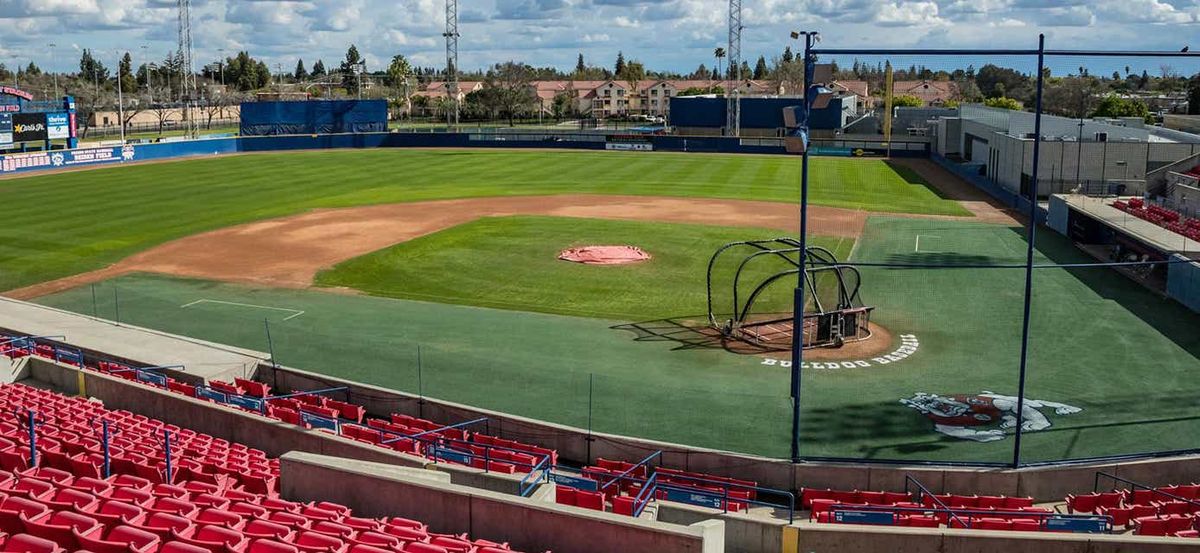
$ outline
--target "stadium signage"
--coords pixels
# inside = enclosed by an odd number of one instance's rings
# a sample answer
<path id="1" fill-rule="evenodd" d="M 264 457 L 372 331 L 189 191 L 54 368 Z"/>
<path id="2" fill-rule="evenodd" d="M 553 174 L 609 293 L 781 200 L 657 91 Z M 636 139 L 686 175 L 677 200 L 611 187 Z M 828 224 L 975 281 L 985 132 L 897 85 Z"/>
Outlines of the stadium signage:
<path id="1" fill-rule="evenodd" d="M 47 140 L 46 113 L 17 113 L 13 115 L 14 142 L 39 141 Z"/>
<path id="2" fill-rule="evenodd" d="M 46 115 L 47 138 L 52 139 L 69 138 L 69 118 L 67 113 L 50 113 Z"/>
<path id="3" fill-rule="evenodd" d="M 136 372 L 136 376 L 139 381 L 149 383 L 161 387 L 167 387 L 167 376 L 149 371 L 142 371 L 140 370 Z"/>
<path id="4" fill-rule="evenodd" d="M 109 147 L 68 150 L 57 150 L 50 152 L 39 152 L 23 154 L 17 154 L 0 157 L 0 173 L 17 171 L 34 168 L 52 168 L 126 161 L 130 161 L 136 158 L 136 148 L 130 144 L 123 147 Z M 3 134 L 3 125 L 0 121 L 0 135 Z"/>
<path id="5" fill-rule="evenodd" d="M 888 354 L 868 359 L 837 361 L 806 361 L 801 363 L 801 369 L 813 369 L 828 370 L 866 368 L 875 366 L 886 365 L 904 360 L 917 353 L 920 344 L 918 338 L 914 335 L 900 335 L 901 344 L 897 349 Z M 761 365 L 789 368 L 793 365 L 791 361 L 766 357 L 762 361 Z"/>
<path id="6" fill-rule="evenodd" d="M 606 144 L 606 150 L 622 151 L 653 151 L 653 144 L 647 143 L 620 143 L 622 142 L 614 143 L 610 142 Z"/>
<path id="7" fill-rule="evenodd" d="M 550 475 L 550 480 L 556 484 L 578 489 L 590 491 L 598 491 L 598 482 L 594 480 L 586 478 L 574 476 L 553 471 Z"/>
<path id="8" fill-rule="evenodd" d="M 33 99 L 32 94 L 16 88 L 7 86 L 0 86 L 0 95 L 14 96 L 29 101 Z"/>
<path id="9" fill-rule="evenodd" d="M 7 113 L 0 113 L 0 147 L 11 145 L 13 142 L 13 128 L 12 115 Z"/>
<path id="10" fill-rule="evenodd" d="M 666 489 L 667 496 L 666 500 L 717 509 L 722 509 L 722 502 L 721 498 L 713 495 L 697 493 L 671 488 Z"/>

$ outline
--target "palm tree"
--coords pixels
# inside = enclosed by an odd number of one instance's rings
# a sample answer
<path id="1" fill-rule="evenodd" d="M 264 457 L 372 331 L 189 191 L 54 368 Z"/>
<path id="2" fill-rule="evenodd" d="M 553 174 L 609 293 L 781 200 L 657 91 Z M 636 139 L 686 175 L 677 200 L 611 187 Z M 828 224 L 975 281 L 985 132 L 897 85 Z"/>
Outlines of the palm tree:
<path id="1" fill-rule="evenodd" d="M 725 49 L 722 47 L 716 47 L 714 50 L 714 55 L 716 59 L 716 74 L 719 76 L 724 74 L 720 71 L 721 64 L 721 60 L 725 57 L 726 53 Z"/>

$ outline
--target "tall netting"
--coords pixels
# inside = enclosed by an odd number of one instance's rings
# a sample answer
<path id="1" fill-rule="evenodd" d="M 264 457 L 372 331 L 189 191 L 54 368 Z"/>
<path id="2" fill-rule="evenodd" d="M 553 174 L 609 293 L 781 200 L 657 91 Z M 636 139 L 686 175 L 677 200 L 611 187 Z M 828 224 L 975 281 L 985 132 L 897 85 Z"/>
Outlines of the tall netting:
<path id="1" fill-rule="evenodd" d="M 811 84 L 780 72 L 778 85 L 787 90 L 780 127 L 729 144 L 807 152 L 807 204 L 798 204 L 802 157 L 587 152 L 565 176 L 546 173 L 542 182 L 568 178 L 586 191 L 642 194 L 600 219 L 581 206 L 556 209 L 575 217 L 496 217 L 469 222 L 356 261 L 361 280 L 317 281 L 354 290 L 285 289 L 133 274 L 41 298 L 47 305 L 250 350 L 286 366 L 446 401 L 607 433 L 780 458 L 1012 465 L 1200 449 L 1200 183 L 1200 133 L 1183 113 L 1200 91 L 1200 59 L 1194 54 L 1039 52 L 1032 43 L 1024 51 L 899 51 L 818 49 L 810 60 Z M 601 244 L 637 246 L 651 257 L 639 263 L 599 267 L 556 260 L 564 249 Z M 759 200 L 749 205 L 677 204 L 683 196 Z M 629 212 L 668 211 L 677 223 L 620 220 Z M 796 284 L 803 285 L 802 329 L 793 326 Z M 600 159 L 623 160 L 610 174 L 594 169 Z M 801 364 L 793 364 L 792 338 L 802 336 Z M 801 208 L 806 213 L 807 235 L 798 234 Z M 532 165 L 497 169 L 525 174 Z M 797 376 L 800 398 L 790 397 Z"/>
<path id="2" fill-rule="evenodd" d="M 810 129 L 810 164 L 821 155 L 847 155 L 866 166 L 877 155 L 889 172 L 908 177 L 912 192 L 933 194 L 918 206 L 881 206 L 870 201 L 879 194 L 906 196 L 883 186 L 892 175 L 859 173 L 842 180 L 838 195 L 853 200 L 865 220 L 847 264 L 859 268 L 864 298 L 876 307 L 871 321 L 892 338 L 888 348 L 868 353 L 805 350 L 801 376 L 799 457 L 905 461 L 1022 464 L 1200 449 L 1200 410 L 1194 375 L 1200 367 L 1200 306 L 1196 293 L 1200 224 L 1195 207 L 1200 161 L 1200 137 L 1177 126 L 1190 82 L 1200 82 L 1200 59 L 1184 54 L 1159 56 L 1047 52 L 1040 84 L 1037 54 L 1026 55 L 953 54 L 870 56 L 820 53 L 817 67 L 834 75 L 826 88 L 838 95 L 863 86 L 880 90 L 874 110 L 852 128 L 857 136 L 884 135 L 886 145 Z M 824 164 L 816 163 L 809 176 L 810 198 L 820 198 Z M 905 159 L 914 142 L 928 149 L 928 158 Z M 819 199 L 810 204 L 810 217 L 822 218 Z"/>

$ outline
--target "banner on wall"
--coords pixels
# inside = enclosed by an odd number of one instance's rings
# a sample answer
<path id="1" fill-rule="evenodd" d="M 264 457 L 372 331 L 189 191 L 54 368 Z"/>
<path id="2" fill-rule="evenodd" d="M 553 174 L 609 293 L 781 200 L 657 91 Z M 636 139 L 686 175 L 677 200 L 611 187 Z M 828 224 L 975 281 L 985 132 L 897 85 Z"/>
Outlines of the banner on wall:
<path id="1" fill-rule="evenodd" d="M 61 139 L 70 137 L 69 126 L 69 117 L 67 113 L 46 113 L 46 119 L 47 137 L 50 139 Z"/>
<path id="2" fill-rule="evenodd" d="M 136 160 L 137 151 L 133 145 L 126 145 L 122 147 L 106 147 L 69 150 L 62 150 L 46 151 L 0 156 L 0 173 L 39 168 L 53 168 L 116 162 Z"/>
<path id="3" fill-rule="evenodd" d="M 45 141 L 47 138 L 46 113 L 18 113 L 13 114 L 14 142 L 24 142 Z"/>
<path id="4" fill-rule="evenodd" d="M 13 142 L 13 129 L 12 114 L 6 113 L 0 113 L 0 148 L 10 146 Z"/>

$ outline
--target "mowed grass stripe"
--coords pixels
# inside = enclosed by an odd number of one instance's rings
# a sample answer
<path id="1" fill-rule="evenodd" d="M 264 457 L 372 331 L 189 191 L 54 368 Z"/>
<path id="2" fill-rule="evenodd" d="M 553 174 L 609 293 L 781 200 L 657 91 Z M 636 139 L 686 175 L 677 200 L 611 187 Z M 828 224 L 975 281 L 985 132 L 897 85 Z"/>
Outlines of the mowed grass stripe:
<path id="1" fill-rule="evenodd" d="M 0 181 L 6 206 L 4 228 L 0 230 L 0 291 L 96 269 L 162 242 L 221 227 L 313 209 L 454 198 L 572 193 L 620 194 L 723 198 L 792 202 L 798 197 L 799 162 L 796 157 L 653 153 L 377 149 L 276 153 L 189 160 L 36 176 Z M 939 198 L 933 191 L 879 160 L 815 158 L 810 197 L 813 203 L 874 211 L 962 215 L 970 214 L 955 202 Z"/>

